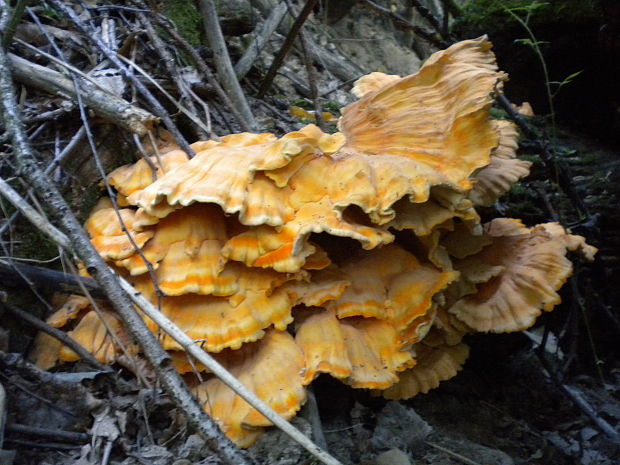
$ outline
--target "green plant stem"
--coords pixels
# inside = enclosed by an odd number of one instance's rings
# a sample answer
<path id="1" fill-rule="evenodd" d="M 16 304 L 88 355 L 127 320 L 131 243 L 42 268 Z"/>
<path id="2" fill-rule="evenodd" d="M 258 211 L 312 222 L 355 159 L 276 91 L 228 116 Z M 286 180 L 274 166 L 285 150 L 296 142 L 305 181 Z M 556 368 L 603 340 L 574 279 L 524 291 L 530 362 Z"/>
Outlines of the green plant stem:
<path id="1" fill-rule="evenodd" d="M 541 64 L 544 76 L 545 85 L 552 124 L 552 135 L 555 140 L 556 134 L 555 114 L 553 102 L 553 97 L 551 89 L 549 75 L 547 65 L 537 40 L 533 32 L 526 21 L 509 9 L 507 7 L 506 10 L 526 31 L 532 43 L 532 46 Z M 529 11 L 528 13 L 528 22 L 529 20 Z"/>

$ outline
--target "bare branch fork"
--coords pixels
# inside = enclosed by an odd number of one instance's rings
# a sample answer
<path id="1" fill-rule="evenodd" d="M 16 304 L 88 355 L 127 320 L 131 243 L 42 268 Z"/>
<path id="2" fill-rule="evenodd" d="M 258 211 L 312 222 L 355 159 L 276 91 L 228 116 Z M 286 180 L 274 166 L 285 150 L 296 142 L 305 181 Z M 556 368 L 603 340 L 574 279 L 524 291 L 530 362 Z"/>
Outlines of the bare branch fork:
<path id="1" fill-rule="evenodd" d="M 322 450 L 259 399 L 210 356 L 194 344 L 192 340 L 122 278 L 114 274 L 92 246 L 81 226 L 60 194 L 38 167 L 31 147 L 27 140 L 15 102 L 15 92 L 11 81 L 6 53 L 0 48 L 0 105 L 7 130 L 11 134 L 16 160 L 21 176 L 30 183 L 47 206 L 52 220 L 61 226 L 65 234 L 40 215 L 6 184 L 0 186 L 9 187 L 1 192 L 34 224 L 62 247 L 77 255 L 91 275 L 95 278 L 122 319 L 133 338 L 140 343 L 144 354 L 155 370 L 163 388 L 180 409 L 186 413 L 188 420 L 207 440 L 208 445 L 219 453 L 222 458 L 230 464 L 239 465 L 252 464 L 251 460 L 235 447 L 200 406 L 171 364 L 171 359 L 134 309 L 133 304 L 138 306 L 191 355 L 206 366 L 226 384 L 267 418 L 299 443 L 322 462 L 328 465 L 340 465 L 340 462 Z"/>
<path id="2" fill-rule="evenodd" d="M 287 12 L 287 7 L 286 2 L 282 1 L 274 8 L 265 20 L 261 28 L 255 33 L 255 37 L 242 56 L 234 66 L 235 73 L 241 81 L 250 70 L 254 62 L 267 43 L 269 39 L 281 22 Z"/>
<path id="3" fill-rule="evenodd" d="M 307 0 L 304 6 L 292 26 L 278 54 L 274 59 L 271 66 L 260 87 L 257 94 L 257 98 L 262 98 L 270 88 L 274 78 L 283 61 L 293 45 L 293 43 L 309 15 L 316 4 L 318 0 Z"/>

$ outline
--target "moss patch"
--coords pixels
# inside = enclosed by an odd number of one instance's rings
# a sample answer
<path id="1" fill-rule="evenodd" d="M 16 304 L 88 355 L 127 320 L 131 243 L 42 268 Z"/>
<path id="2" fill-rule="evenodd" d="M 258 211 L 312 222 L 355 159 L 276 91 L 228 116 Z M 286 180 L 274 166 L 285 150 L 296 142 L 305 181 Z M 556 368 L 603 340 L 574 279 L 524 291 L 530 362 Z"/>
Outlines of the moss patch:
<path id="1" fill-rule="evenodd" d="M 182 0 L 165 0 L 163 3 L 163 14 L 171 20 L 176 26 L 180 34 L 192 45 L 201 45 L 201 25 L 202 21 L 200 13 L 192 1 Z"/>

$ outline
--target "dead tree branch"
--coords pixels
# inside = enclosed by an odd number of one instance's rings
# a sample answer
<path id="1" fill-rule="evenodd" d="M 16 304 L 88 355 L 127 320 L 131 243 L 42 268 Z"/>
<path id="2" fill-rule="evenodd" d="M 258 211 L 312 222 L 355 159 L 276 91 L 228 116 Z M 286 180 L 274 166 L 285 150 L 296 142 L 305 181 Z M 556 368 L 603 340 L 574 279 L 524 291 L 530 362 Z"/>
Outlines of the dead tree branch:
<path id="1" fill-rule="evenodd" d="M 146 135 L 148 128 L 157 122 L 158 118 L 150 113 L 133 105 L 121 98 L 111 93 L 102 90 L 85 80 L 81 80 L 84 103 L 98 115 L 116 125 L 139 135 Z M 71 80 L 60 73 L 31 62 L 13 54 L 8 54 L 14 71 L 15 79 L 22 83 L 44 91 L 61 96 L 76 102 L 76 90 Z"/>
<path id="2" fill-rule="evenodd" d="M 417 10 L 420 15 L 428 21 L 428 22 L 442 39 L 447 42 L 454 42 L 453 38 L 449 34 L 448 28 L 449 12 L 444 2 L 444 15 L 441 21 L 425 6 L 418 0 L 410 0 L 410 4 Z"/>
<path id="3" fill-rule="evenodd" d="M 262 98 L 270 88 L 278 70 L 282 64 L 286 56 L 292 47 L 295 40 L 302 27 L 318 0 L 307 0 L 304 6 L 294 22 L 278 54 L 274 59 L 257 93 L 257 98 Z"/>
<path id="4" fill-rule="evenodd" d="M 44 200 L 52 219 L 63 227 L 67 234 L 60 232 L 34 211 L 26 208 L 23 199 L 15 204 L 15 198 L 9 198 L 29 219 L 35 219 L 43 231 L 52 232 L 54 239 L 66 249 L 76 253 L 90 273 L 95 277 L 122 319 L 131 335 L 141 346 L 145 356 L 155 370 L 162 386 L 181 411 L 185 412 L 189 421 L 205 438 L 212 449 L 217 451 L 225 461 L 231 464 L 251 464 L 250 460 L 235 447 L 200 406 L 174 368 L 168 355 L 133 307 L 132 303 L 119 283 L 119 278 L 110 270 L 91 244 L 81 226 L 60 194 L 39 168 L 33 151 L 26 137 L 16 105 L 16 98 L 9 70 L 8 58 L 4 50 L 0 48 L 0 105 L 5 126 L 12 139 L 15 158 L 22 177 L 36 190 L 39 197 Z"/>
<path id="5" fill-rule="evenodd" d="M 83 294 L 82 285 L 86 288 L 93 297 L 100 299 L 107 298 L 101 289 L 93 279 L 73 275 L 49 269 L 25 264 L 13 263 L 9 263 L 4 260 L 0 260 L 0 281 L 6 285 L 22 287 L 28 287 L 33 286 L 37 288 L 46 289 L 68 294 Z M 5 195 L 5 191 L 1 190 L 2 195 Z M 19 272 L 15 272 L 16 268 Z"/>
<path id="6" fill-rule="evenodd" d="M 394 13 L 390 10 L 369 0 L 361 0 L 361 5 L 367 7 L 373 11 L 390 19 L 393 21 L 394 25 L 402 29 L 409 30 L 436 47 L 441 49 L 446 47 L 449 45 L 444 40 L 439 38 L 433 33 L 411 23 L 401 16 Z"/>
<path id="7" fill-rule="evenodd" d="M 257 129 L 257 125 L 246 98 L 234 71 L 222 32 L 220 27 L 216 9 L 213 0 L 200 0 L 200 10 L 203 17 L 205 33 L 209 44 L 213 52 L 214 59 L 220 80 L 232 100 L 250 128 Z"/>
<path id="8" fill-rule="evenodd" d="M 6 428 L 8 432 L 20 434 L 28 436 L 32 436 L 49 439 L 62 442 L 87 443 L 93 438 L 91 434 L 44 428 L 37 427 L 15 423 L 8 423 Z"/>
<path id="9" fill-rule="evenodd" d="M 259 31 L 257 31 L 255 37 L 242 56 L 234 66 L 235 72 L 239 80 L 242 80 L 249 71 L 262 50 L 283 19 L 287 12 L 287 6 L 285 2 L 280 2 L 271 12 L 264 22 Z"/>
<path id="10" fill-rule="evenodd" d="M 324 131 L 326 131 L 325 122 L 323 115 L 323 108 L 322 106 L 318 83 L 318 77 L 310 56 L 307 45 L 306 34 L 300 30 L 299 35 L 299 40 L 302 51 L 304 63 L 306 69 L 309 86 L 315 109 L 315 117 L 317 125 Z"/>

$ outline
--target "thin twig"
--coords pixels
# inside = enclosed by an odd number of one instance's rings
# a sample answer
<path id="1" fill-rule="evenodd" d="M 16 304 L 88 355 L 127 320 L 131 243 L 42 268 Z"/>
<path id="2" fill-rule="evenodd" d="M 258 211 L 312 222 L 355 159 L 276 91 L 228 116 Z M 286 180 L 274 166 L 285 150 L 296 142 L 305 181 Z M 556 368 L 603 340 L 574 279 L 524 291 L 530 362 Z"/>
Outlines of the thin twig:
<path id="1" fill-rule="evenodd" d="M 5 428 L 7 416 L 6 399 L 7 401 L 6 392 L 2 383 L 0 383 L 0 451 L 3 447 L 4 441 Z"/>
<path id="2" fill-rule="evenodd" d="M 95 359 L 84 347 L 68 336 L 65 332 L 51 326 L 38 318 L 19 308 L 5 303 L 0 303 L 0 307 L 7 310 L 32 326 L 56 339 L 65 345 L 77 354 L 88 363 L 95 368 L 104 372 L 111 371 L 110 367 L 102 364 Z"/>
<path id="3" fill-rule="evenodd" d="M 182 98 L 186 103 L 190 112 L 199 120 L 196 115 L 198 114 L 197 110 L 194 104 L 193 99 L 189 91 L 189 87 L 182 75 L 178 67 L 174 58 L 167 48 L 166 45 L 157 33 L 145 14 L 139 12 L 138 18 L 146 30 L 149 39 L 150 45 L 154 47 L 161 59 L 172 80 L 180 90 Z M 201 140 L 205 140 L 209 138 L 206 129 L 200 124 L 194 124 L 192 127 L 196 137 Z"/>
<path id="4" fill-rule="evenodd" d="M 257 129 L 257 125 L 247 100 L 234 71 L 222 32 L 220 27 L 214 0 L 200 0 L 199 4 L 204 24 L 204 29 L 209 45 L 213 52 L 213 56 L 220 81 L 228 93 L 231 99 L 245 120 L 247 125 L 252 129 Z"/>
<path id="5" fill-rule="evenodd" d="M 311 425 L 313 438 L 318 446 L 327 451 L 327 444 L 322 425 L 317 401 L 313 390 L 311 386 L 308 386 L 307 391 L 307 401 L 305 406 L 305 410 L 309 419 Z"/>
<path id="6" fill-rule="evenodd" d="M 450 6 L 448 1 L 446 0 L 442 0 L 441 2 L 443 9 L 443 13 L 441 26 L 442 36 L 446 37 L 449 36 L 450 11 Z"/>
<path id="7" fill-rule="evenodd" d="M 14 8 L 9 22 L 4 31 L 2 31 L 4 36 L 2 41 L 2 45 L 7 48 L 11 43 L 16 29 L 21 20 L 24 13 L 29 0 L 18 0 Z"/>
<path id="8" fill-rule="evenodd" d="M 468 465 L 481 465 L 481 464 L 451 450 L 432 442 L 428 441 L 424 441 L 427 445 L 445 453 L 459 460 Z"/>
<path id="9" fill-rule="evenodd" d="M 0 0 L 0 34 L 3 34 L 6 30 L 11 17 L 10 13 L 11 11 L 10 7 L 6 0 Z"/>
<path id="10" fill-rule="evenodd" d="M 325 122 L 323 115 L 323 110 L 317 80 L 318 82 L 318 77 L 310 56 L 308 50 L 306 35 L 304 31 L 303 24 L 299 31 L 299 42 L 307 74 L 308 82 L 312 98 L 313 98 L 315 110 L 315 119 L 317 124 L 321 130 L 326 131 Z M 290 0 L 286 0 L 289 10 L 292 15 L 292 5 Z"/>
<path id="11" fill-rule="evenodd" d="M 55 440 L 58 441 L 68 442 L 85 443 L 91 440 L 91 434 L 53 429 L 43 428 L 15 423 L 7 423 L 7 431 L 9 432 Z"/>
<path id="12" fill-rule="evenodd" d="M 422 17 L 426 19 L 431 26 L 435 29 L 435 31 L 441 35 L 443 39 L 449 39 L 443 36 L 442 31 L 443 29 L 439 20 L 427 7 L 423 5 L 417 0 L 409 0 L 409 2 L 418 12 Z"/>
<path id="13" fill-rule="evenodd" d="M 297 17 L 286 37 L 285 41 L 280 50 L 274 59 L 258 91 L 257 98 L 261 99 L 270 88 L 278 70 L 292 46 L 302 26 L 312 11 L 318 0 L 306 0 L 306 3 Z"/>
<path id="14" fill-rule="evenodd" d="M 578 407 L 585 415 L 589 417 L 598 428 L 611 440 L 615 443 L 620 445 L 620 433 L 616 430 L 603 418 L 595 410 L 583 396 L 578 389 L 563 383 L 559 378 L 554 368 L 550 365 L 542 351 L 537 350 L 535 352 L 543 367 L 556 385 L 574 405 Z"/>
<path id="15" fill-rule="evenodd" d="M 36 448 L 51 449 L 63 451 L 67 450 L 74 450 L 79 449 L 84 446 L 78 445 L 72 445 L 57 443 L 47 443 L 16 439 L 12 438 L 7 438 L 7 442 L 17 445 L 22 446 L 22 449 L 25 449 L 26 445 L 29 448 L 33 447 Z"/>

